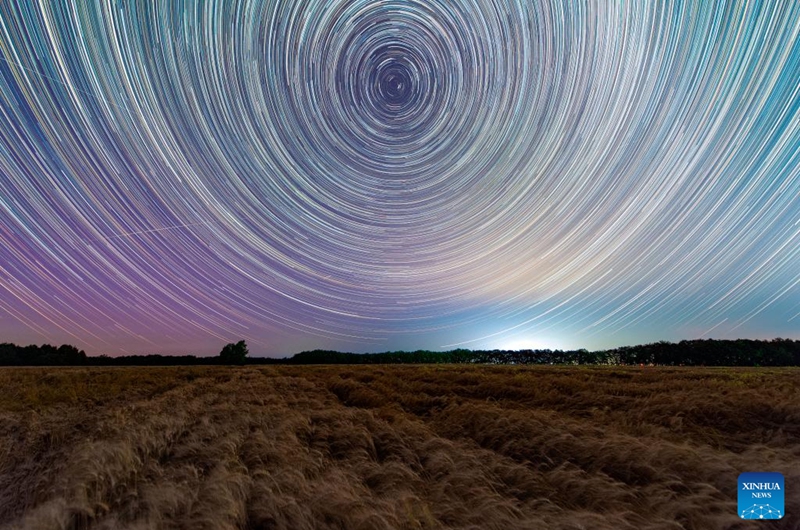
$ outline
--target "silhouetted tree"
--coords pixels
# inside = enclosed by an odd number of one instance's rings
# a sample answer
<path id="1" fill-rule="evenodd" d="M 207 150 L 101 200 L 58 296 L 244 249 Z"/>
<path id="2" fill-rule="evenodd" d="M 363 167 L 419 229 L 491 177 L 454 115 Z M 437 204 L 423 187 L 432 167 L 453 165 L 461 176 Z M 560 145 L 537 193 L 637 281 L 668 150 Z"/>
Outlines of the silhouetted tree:
<path id="1" fill-rule="evenodd" d="M 235 344 L 231 343 L 227 344 L 222 350 L 219 355 L 220 361 L 224 364 L 244 365 L 246 357 L 249 352 L 246 344 L 244 340 L 242 340 Z"/>

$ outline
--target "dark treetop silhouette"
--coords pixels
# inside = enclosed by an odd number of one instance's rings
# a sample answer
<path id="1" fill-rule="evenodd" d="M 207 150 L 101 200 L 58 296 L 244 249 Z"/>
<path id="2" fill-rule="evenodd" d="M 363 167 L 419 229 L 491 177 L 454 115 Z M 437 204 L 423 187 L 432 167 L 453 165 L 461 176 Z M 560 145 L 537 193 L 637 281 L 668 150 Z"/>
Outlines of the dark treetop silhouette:
<path id="1" fill-rule="evenodd" d="M 742 339 L 734 340 L 696 340 L 673 343 L 663 341 L 649 344 L 594 351 L 582 350 L 472 350 L 460 349 L 442 352 L 422 350 L 411 352 L 392 352 L 361 354 L 324 350 L 305 351 L 283 359 L 248 357 L 248 349 L 244 340 L 226 345 L 217 357 L 177 356 L 154 355 L 111 357 L 105 355 L 90 357 L 73 346 L 32 345 L 23 347 L 8 343 L 0 344 L 0 366 L 133 365 L 151 366 L 156 365 L 280 364 L 400 364 L 411 363 L 532 364 L 587 365 L 637 365 L 641 364 L 675 366 L 800 366 L 800 341 L 778 338 L 768 341 Z"/>

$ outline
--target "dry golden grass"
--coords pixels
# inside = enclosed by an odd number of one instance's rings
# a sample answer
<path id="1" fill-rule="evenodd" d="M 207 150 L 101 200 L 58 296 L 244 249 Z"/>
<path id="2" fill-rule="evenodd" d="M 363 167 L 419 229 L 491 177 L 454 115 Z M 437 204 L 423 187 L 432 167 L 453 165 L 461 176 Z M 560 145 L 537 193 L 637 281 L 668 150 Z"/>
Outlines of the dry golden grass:
<path id="1" fill-rule="evenodd" d="M 800 528 L 800 397 L 800 370 L 792 369 L 422 366 L 370 366 L 0 369 L 0 528 L 51 529 L 395 529 L 695 529 Z M 753 524 L 736 517 L 736 480 L 742 471 L 779 471 L 787 481 L 787 515 L 782 521 Z"/>

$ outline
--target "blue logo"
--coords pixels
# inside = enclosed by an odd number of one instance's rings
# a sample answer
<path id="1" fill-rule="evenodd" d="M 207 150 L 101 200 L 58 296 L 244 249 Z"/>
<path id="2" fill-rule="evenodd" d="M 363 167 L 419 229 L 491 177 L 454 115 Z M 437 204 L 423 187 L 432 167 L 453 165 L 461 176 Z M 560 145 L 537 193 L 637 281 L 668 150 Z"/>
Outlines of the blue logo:
<path id="1" fill-rule="evenodd" d="M 781 519 L 784 515 L 784 477 L 781 473 L 759 472 L 749 472 L 740 474 L 738 481 L 738 509 L 741 519 Z"/>

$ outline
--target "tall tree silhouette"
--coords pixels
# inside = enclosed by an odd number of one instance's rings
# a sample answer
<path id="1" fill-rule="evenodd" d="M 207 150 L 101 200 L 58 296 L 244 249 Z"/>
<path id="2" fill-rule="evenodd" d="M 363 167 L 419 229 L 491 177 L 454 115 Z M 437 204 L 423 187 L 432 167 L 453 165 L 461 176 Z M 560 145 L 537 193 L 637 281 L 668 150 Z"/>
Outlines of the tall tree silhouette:
<path id="1" fill-rule="evenodd" d="M 244 340 L 242 340 L 237 343 L 229 343 L 222 349 L 219 355 L 220 361 L 224 364 L 242 365 L 245 364 L 245 359 L 249 352 L 246 344 Z"/>

